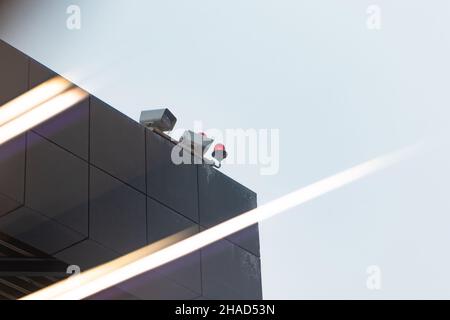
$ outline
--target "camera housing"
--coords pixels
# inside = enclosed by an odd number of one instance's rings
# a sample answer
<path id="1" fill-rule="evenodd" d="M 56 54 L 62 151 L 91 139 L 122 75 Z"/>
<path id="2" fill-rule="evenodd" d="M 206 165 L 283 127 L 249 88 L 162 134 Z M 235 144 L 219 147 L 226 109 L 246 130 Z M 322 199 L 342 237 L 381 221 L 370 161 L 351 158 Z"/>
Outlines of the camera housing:
<path id="1" fill-rule="evenodd" d="M 203 156 L 214 141 L 213 139 L 209 138 L 203 133 L 196 133 L 190 130 L 186 130 L 180 140 L 179 144 L 184 148 L 191 151 L 194 154 L 200 157 L 204 157 Z"/>
<path id="2" fill-rule="evenodd" d="M 171 113 L 169 109 L 165 108 L 160 109 L 142 111 L 141 113 L 139 122 L 143 125 L 149 128 L 157 129 L 163 132 L 170 131 L 173 129 L 178 119 Z"/>

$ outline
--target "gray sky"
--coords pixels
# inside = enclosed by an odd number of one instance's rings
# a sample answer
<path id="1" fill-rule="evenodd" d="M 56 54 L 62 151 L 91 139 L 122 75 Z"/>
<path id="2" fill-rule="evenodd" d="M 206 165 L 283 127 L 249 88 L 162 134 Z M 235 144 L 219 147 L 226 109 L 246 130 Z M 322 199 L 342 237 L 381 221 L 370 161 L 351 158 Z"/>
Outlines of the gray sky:
<path id="1" fill-rule="evenodd" d="M 447 183 L 450 177 L 450 154 L 448 150 L 449 110 L 450 3 L 445 0 L 371 0 L 332 1 L 328 0 L 240 0 L 220 1 L 54 0 L 14 0 L 14 10 L 7 10 L 9 1 L 3 0 L 0 9 L 0 37 L 68 78 L 135 119 L 144 107 L 167 106 L 177 115 L 179 128 L 192 128 L 195 120 L 201 120 L 205 128 L 280 129 L 280 171 L 272 176 L 261 175 L 258 165 L 225 165 L 222 171 L 258 192 L 260 204 L 334 173 L 384 153 L 424 140 L 426 147 L 423 153 L 415 158 L 265 222 L 261 225 L 262 264 L 264 297 L 269 299 L 310 298 L 450 298 L 449 251 L 450 204 Z M 81 7 L 81 30 L 66 29 L 66 9 L 71 3 Z M 380 266 L 382 285 L 381 290 L 368 290 L 366 268 L 372 265 Z M 366 27 L 368 5 L 377 5 L 381 10 L 381 30 L 371 30 Z"/>

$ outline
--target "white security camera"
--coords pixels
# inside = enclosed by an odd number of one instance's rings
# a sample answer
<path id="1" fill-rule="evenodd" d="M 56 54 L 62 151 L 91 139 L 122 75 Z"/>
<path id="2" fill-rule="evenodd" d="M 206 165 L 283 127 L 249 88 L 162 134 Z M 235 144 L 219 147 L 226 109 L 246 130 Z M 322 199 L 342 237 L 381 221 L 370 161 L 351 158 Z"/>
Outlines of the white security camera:
<path id="1" fill-rule="evenodd" d="M 157 129 L 163 132 L 170 131 L 173 129 L 178 119 L 171 113 L 169 109 L 165 108 L 163 109 L 150 110 L 142 111 L 141 113 L 139 122 L 143 125 L 149 128 Z"/>
<path id="2" fill-rule="evenodd" d="M 213 142 L 214 140 L 208 137 L 203 133 L 196 133 L 192 131 L 186 130 L 180 140 L 179 144 L 184 148 L 189 150 L 199 157 L 203 157 L 203 156 Z"/>

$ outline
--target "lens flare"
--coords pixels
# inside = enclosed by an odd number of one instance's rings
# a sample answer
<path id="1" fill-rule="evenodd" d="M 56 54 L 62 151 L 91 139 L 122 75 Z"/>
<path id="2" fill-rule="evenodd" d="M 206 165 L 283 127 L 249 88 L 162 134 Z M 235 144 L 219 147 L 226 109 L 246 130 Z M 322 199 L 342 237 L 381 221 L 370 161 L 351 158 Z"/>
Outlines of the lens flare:
<path id="1" fill-rule="evenodd" d="M 149 251 L 151 246 L 146 247 L 76 276 L 62 281 L 23 298 L 25 300 L 39 300 L 44 299 L 61 300 L 82 299 L 148 271 L 152 270 L 195 251 L 245 228 L 281 213 L 360 179 L 366 176 L 388 167 L 416 153 L 421 145 L 417 144 L 399 151 L 379 157 L 351 168 L 307 186 L 268 203 L 180 241 L 155 252 Z"/>
<path id="2" fill-rule="evenodd" d="M 74 85 L 63 78 L 58 76 L 43 83 L 0 107 L 0 126 L 16 118 L 29 111 L 48 100 L 72 87 Z"/>
<path id="3" fill-rule="evenodd" d="M 51 99 L 39 105 L 32 108 L 29 108 L 27 112 L 23 113 L 0 126 L 0 145 L 9 140 L 45 121 L 83 100 L 88 97 L 88 94 L 82 89 L 76 87 L 62 93 Z M 24 110 L 24 105 L 17 105 L 19 109 Z M 18 113 L 10 111 L 10 114 Z"/>

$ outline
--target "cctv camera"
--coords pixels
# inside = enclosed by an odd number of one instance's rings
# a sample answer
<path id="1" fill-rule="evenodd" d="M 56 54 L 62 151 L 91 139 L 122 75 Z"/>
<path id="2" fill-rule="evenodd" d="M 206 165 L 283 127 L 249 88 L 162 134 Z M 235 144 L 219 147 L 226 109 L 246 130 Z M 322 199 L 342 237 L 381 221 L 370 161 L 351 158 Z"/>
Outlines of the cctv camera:
<path id="1" fill-rule="evenodd" d="M 180 139 L 180 144 L 186 149 L 190 150 L 198 156 L 203 157 L 203 156 L 213 142 L 214 140 L 208 137 L 203 133 L 195 133 L 189 130 L 184 132 L 183 136 Z"/>
<path id="2" fill-rule="evenodd" d="M 150 110 L 142 111 L 141 113 L 139 122 L 143 125 L 147 127 L 157 129 L 163 132 L 167 131 L 171 131 L 174 127 L 178 119 L 171 113 L 169 109 L 165 108 L 163 109 Z"/>

